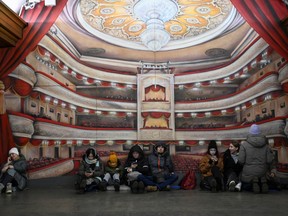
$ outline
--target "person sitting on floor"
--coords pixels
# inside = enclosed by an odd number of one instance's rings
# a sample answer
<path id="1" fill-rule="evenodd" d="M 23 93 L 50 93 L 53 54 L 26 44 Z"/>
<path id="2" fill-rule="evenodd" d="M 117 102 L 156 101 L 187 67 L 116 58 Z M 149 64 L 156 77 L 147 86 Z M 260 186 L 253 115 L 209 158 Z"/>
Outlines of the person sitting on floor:
<path id="1" fill-rule="evenodd" d="M 211 140 L 208 146 L 207 154 L 203 156 L 200 162 L 199 167 L 202 177 L 200 184 L 200 188 L 203 190 L 209 190 L 212 192 L 217 192 L 221 190 L 223 191 L 224 189 L 223 176 L 222 172 L 223 170 L 223 160 L 219 155 L 217 145 L 215 141 Z"/>
<path id="2" fill-rule="evenodd" d="M 27 167 L 27 162 L 24 155 L 20 153 L 19 153 L 18 149 L 14 147 L 9 150 L 9 155 L 6 163 L 1 170 L 0 187 L 0 194 L 5 187 L 6 187 L 6 193 L 12 193 L 12 188 L 14 187 L 22 191 L 26 188 L 27 184 L 27 173 L 26 175 Z"/>
<path id="3" fill-rule="evenodd" d="M 121 162 L 117 157 L 116 153 L 114 152 L 110 152 L 109 158 L 105 167 L 105 173 L 103 182 L 104 180 L 107 186 L 108 185 L 113 185 L 116 192 L 120 190 L 120 185 L 121 181 L 120 180 L 122 176 L 123 170 L 123 166 L 122 168 Z"/>
<path id="4" fill-rule="evenodd" d="M 102 162 L 99 156 L 94 148 L 88 148 L 82 158 L 77 176 L 76 184 L 76 188 L 80 194 L 81 193 L 82 193 L 98 189 L 102 191 L 106 191 L 106 186 L 105 182 L 103 182 L 104 171 L 104 167 Z"/>
<path id="5" fill-rule="evenodd" d="M 240 175 L 242 171 L 243 166 L 240 164 L 238 159 L 240 146 L 239 142 L 235 141 L 232 141 L 229 146 L 229 148 L 225 151 L 223 156 L 224 172 L 224 182 L 228 189 L 228 190 L 232 192 L 237 191 L 241 191 L 241 186 Z"/>
<path id="6" fill-rule="evenodd" d="M 246 140 L 241 144 L 238 158 L 240 163 L 243 164 L 243 170 L 241 176 L 242 186 L 243 190 L 247 190 L 249 191 L 252 189 L 254 193 L 267 193 L 269 189 L 267 182 L 266 173 L 270 171 L 270 167 L 274 160 L 274 156 L 268 144 L 266 137 L 261 133 L 260 128 L 257 124 L 253 124 L 249 129 L 249 133 Z"/>
<path id="7" fill-rule="evenodd" d="M 143 151 L 139 145 L 136 145 L 132 146 L 128 154 L 128 156 L 125 163 L 124 174 L 124 181 L 125 179 L 127 185 L 130 186 L 132 194 L 133 193 L 144 193 L 145 189 L 145 185 L 142 181 L 138 181 L 138 176 L 142 174 L 144 175 L 148 175 L 149 173 L 148 161 L 145 156 Z"/>
<path id="8" fill-rule="evenodd" d="M 178 178 L 178 177 L 174 172 L 174 166 L 172 162 L 172 160 L 169 154 L 168 148 L 166 144 L 162 142 L 159 142 L 154 146 L 153 151 L 148 157 L 148 161 L 150 170 L 152 175 L 146 176 L 147 175 L 142 175 L 138 176 L 138 180 L 143 181 L 145 185 L 148 192 L 157 191 L 157 190 L 162 191 L 166 191 L 170 190 L 170 185 L 175 182 Z"/>

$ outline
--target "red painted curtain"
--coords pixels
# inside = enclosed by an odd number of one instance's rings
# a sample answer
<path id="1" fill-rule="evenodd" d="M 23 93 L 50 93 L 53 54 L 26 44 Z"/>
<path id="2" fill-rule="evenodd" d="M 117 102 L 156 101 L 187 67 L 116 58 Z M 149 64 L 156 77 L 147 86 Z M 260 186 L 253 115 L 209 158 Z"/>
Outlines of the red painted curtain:
<path id="1" fill-rule="evenodd" d="M 4 48 L 0 49 L 0 79 L 6 76 L 14 70 L 37 45 L 43 37 L 49 30 L 59 15 L 62 11 L 68 0 L 58 0 L 57 5 L 53 7 L 51 6 L 44 6 L 44 1 L 37 4 L 34 9 L 27 10 L 23 10 L 23 13 L 21 14 L 21 18 L 28 23 L 28 26 L 24 29 L 23 34 L 23 39 L 19 40 L 15 47 Z"/>
<path id="2" fill-rule="evenodd" d="M 285 32 L 281 26 L 281 22 L 284 18 L 288 17 L 288 9 L 282 0 L 231 0 L 232 3 L 239 12 L 247 22 L 267 43 L 276 51 L 283 57 L 288 61 L 288 36 Z"/>
<path id="3" fill-rule="evenodd" d="M 49 6 L 44 6 L 44 1 L 37 4 L 34 9 L 25 11 L 21 15 L 22 19 L 26 21 L 28 25 L 23 32 L 23 38 L 17 42 L 16 47 L 6 48 L 0 48 L 0 79 L 4 78 L 16 68 L 25 58 L 36 46 L 43 37 L 49 30 L 59 15 L 62 11 L 68 0 L 58 0 L 57 5 L 53 7 Z M 0 115 L 0 164 L 4 163 L 7 159 L 8 152 L 11 147 L 15 146 L 12 133 L 9 122 L 8 114 L 6 113 Z"/>

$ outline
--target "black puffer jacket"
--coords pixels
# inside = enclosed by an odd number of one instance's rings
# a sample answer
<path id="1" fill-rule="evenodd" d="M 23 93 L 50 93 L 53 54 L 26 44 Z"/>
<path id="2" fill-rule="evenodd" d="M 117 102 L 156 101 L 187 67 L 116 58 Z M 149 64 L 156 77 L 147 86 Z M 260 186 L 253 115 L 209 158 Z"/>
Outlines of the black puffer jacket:
<path id="1" fill-rule="evenodd" d="M 223 157 L 224 171 L 224 177 L 225 183 L 227 180 L 229 175 L 233 172 L 235 172 L 238 177 L 241 172 L 244 165 L 240 164 L 239 159 L 236 163 L 232 157 L 229 149 L 227 149 L 224 153 Z"/>
<path id="2" fill-rule="evenodd" d="M 18 185 L 17 187 L 21 190 L 23 190 L 27 185 L 27 167 L 28 167 L 26 159 L 24 155 L 22 154 L 20 154 L 18 160 L 12 161 L 12 165 L 13 165 L 16 172 L 17 172 L 14 177 L 15 180 L 17 181 Z"/>
<path id="3" fill-rule="evenodd" d="M 127 174 L 127 168 L 131 167 L 132 162 L 133 163 L 137 163 L 137 167 L 133 169 L 133 171 L 137 171 L 143 174 L 144 175 L 148 175 L 149 173 L 148 161 L 147 160 L 145 156 L 143 151 L 139 145 L 134 145 L 130 150 L 124 166 L 125 167 L 124 172 L 124 176 L 128 175 Z M 133 156 L 133 152 L 138 152 L 139 154 L 139 158 L 137 159 L 136 160 Z"/>
<path id="4" fill-rule="evenodd" d="M 149 155 L 148 160 L 151 171 L 153 176 L 157 176 L 158 173 L 161 172 L 165 174 L 168 174 L 174 172 L 174 168 L 171 157 L 170 157 L 167 146 L 165 144 L 161 143 L 157 144 L 156 144 L 153 150 L 153 153 Z M 157 153 L 157 147 L 160 146 L 160 145 L 164 147 L 164 153 L 160 154 Z M 159 159 L 159 164 L 158 162 Z"/>

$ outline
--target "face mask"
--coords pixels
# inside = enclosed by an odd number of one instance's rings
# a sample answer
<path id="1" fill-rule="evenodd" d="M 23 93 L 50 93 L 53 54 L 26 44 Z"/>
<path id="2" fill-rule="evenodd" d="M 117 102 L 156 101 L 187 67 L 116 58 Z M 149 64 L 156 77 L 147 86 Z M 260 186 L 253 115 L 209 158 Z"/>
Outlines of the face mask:
<path id="1" fill-rule="evenodd" d="M 215 148 L 211 148 L 209 151 L 210 155 L 212 155 L 212 156 L 216 154 L 216 149 Z"/>

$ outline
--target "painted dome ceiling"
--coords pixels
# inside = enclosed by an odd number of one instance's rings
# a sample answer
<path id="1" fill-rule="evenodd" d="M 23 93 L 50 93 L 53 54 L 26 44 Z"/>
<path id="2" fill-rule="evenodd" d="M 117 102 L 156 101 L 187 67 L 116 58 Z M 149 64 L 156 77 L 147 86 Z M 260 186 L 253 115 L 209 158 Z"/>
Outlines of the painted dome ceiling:
<path id="1" fill-rule="evenodd" d="M 158 16 L 159 20 L 165 21 L 163 27 L 170 37 L 170 45 L 167 49 L 180 48 L 189 45 L 193 45 L 201 43 L 205 40 L 215 38 L 231 27 L 236 14 L 235 9 L 229 0 L 187 0 L 169 1 L 141 0 L 137 1 L 133 0 L 81 0 L 77 6 L 77 18 L 80 23 L 88 32 L 105 40 L 111 43 L 119 45 L 123 45 L 123 40 L 126 41 L 125 45 L 131 48 L 146 49 L 141 45 L 141 35 L 148 27 L 147 23 L 149 19 L 149 14 L 153 13 L 151 17 Z M 164 2 L 168 2 L 175 5 L 165 7 Z M 172 13 L 171 19 L 165 18 Z M 141 20 L 140 16 L 145 16 L 145 20 Z M 147 13 L 143 15 L 138 13 Z M 163 6 L 163 13 L 161 8 Z M 146 10 L 143 8 L 150 8 Z M 143 4 L 137 5 L 143 2 Z"/>

